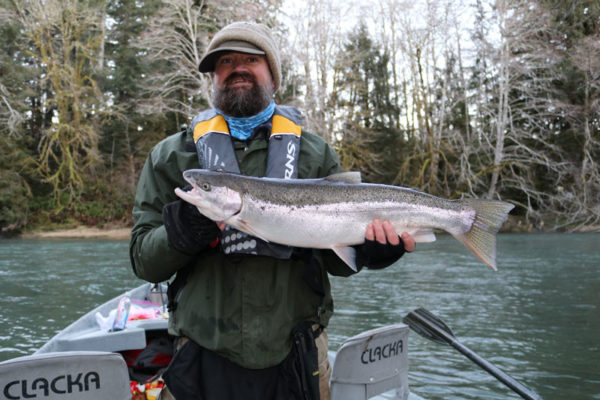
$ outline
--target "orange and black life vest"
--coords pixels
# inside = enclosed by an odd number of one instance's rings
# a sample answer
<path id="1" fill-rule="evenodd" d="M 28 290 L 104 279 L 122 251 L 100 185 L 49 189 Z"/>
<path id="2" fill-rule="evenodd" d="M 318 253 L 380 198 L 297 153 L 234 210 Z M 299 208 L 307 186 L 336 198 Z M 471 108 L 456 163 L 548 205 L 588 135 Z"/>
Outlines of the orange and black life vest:
<path id="1" fill-rule="evenodd" d="M 298 177 L 298 159 L 300 152 L 300 143 L 302 127 L 302 117 L 300 111 L 295 108 L 287 106 L 276 106 L 272 119 L 272 127 L 268 142 L 268 149 L 266 177 L 285 179 L 294 179 Z M 220 170 L 232 173 L 240 173 L 239 167 L 228 126 L 225 118 L 212 109 L 202 112 L 192 120 L 191 127 L 201 169 Z M 266 242 L 227 226 L 223 233 L 221 243 L 226 254 L 243 254 L 266 255 L 284 259 L 289 258 L 292 252 L 291 247 Z"/>

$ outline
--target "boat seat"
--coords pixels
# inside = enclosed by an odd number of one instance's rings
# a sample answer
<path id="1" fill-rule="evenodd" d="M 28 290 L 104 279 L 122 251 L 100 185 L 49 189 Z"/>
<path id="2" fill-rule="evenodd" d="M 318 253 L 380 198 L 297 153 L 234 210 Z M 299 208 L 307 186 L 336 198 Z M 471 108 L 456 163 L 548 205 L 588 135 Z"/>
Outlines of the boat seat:
<path id="1" fill-rule="evenodd" d="M 101 399 L 122 400 L 130 400 L 131 396 L 127 366 L 122 357 L 118 353 L 76 351 L 78 352 L 56 352 L 22 357 L 0 362 L 0 398 L 9 400 L 30 398 L 48 400 L 97 400 Z"/>
<path id="2" fill-rule="evenodd" d="M 384 398 L 395 399 L 407 399 L 409 395 L 408 380 L 408 359 L 407 352 L 409 328 L 404 324 L 397 324 L 364 332 L 345 341 L 335 356 L 331 377 L 331 400 L 354 399 L 367 399 L 386 392 Z"/>

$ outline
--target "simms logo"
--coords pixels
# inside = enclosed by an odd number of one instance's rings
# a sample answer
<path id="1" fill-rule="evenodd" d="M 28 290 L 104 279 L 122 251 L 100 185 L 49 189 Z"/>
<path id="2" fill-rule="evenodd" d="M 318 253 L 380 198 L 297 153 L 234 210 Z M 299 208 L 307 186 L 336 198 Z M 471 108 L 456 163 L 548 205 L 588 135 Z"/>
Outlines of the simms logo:
<path id="1" fill-rule="evenodd" d="M 43 398 L 53 394 L 69 394 L 75 392 L 84 392 L 100 389 L 100 378 L 97 372 L 92 371 L 85 374 L 81 373 L 74 375 L 60 375 L 50 379 L 42 377 L 27 380 L 27 379 L 11 381 L 6 384 L 3 389 L 3 394 L 7 400 L 34 399 Z"/>
<path id="2" fill-rule="evenodd" d="M 361 362 L 364 364 L 372 363 L 388 358 L 399 355 L 403 352 L 403 340 L 399 340 L 383 345 L 385 346 L 378 346 L 374 348 L 368 348 L 362 353 L 361 358 Z"/>

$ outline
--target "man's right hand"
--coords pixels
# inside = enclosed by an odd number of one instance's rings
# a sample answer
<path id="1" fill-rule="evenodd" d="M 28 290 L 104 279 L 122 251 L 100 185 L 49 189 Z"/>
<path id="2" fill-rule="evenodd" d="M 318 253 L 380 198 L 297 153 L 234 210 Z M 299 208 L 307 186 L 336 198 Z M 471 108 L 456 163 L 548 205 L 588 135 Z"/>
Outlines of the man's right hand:
<path id="1" fill-rule="evenodd" d="M 162 213 L 163 221 L 167 234 L 169 242 L 173 248 L 187 254 L 197 254 L 219 237 L 220 231 L 216 223 L 200 213 L 197 207 L 181 199 L 164 205 Z"/>

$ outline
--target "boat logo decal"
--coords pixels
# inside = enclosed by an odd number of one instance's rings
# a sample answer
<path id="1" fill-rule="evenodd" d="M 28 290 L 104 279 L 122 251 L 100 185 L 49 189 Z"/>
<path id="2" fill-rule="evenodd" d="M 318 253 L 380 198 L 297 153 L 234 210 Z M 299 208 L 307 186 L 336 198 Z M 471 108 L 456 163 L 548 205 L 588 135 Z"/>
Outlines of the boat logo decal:
<path id="1" fill-rule="evenodd" d="M 70 394 L 76 392 L 86 392 L 100 389 L 100 377 L 98 373 L 94 371 L 90 371 L 85 374 L 81 373 L 74 375 L 69 374 L 65 375 L 60 375 L 53 378 L 40 377 L 31 379 L 25 379 L 12 381 L 6 384 L 3 389 L 3 394 L 7 400 L 13 400 L 39 398 L 47 397 L 51 394 Z"/>
<path id="2" fill-rule="evenodd" d="M 368 348 L 364 350 L 361 356 L 361 361 L 363 364 L 367 364 L 376 362 L 402 354 L 404 347 L 403 340 L 398 340 L 393 342 L 386 344 L 382 346 L 377 346 L 373 348 Z"/>

